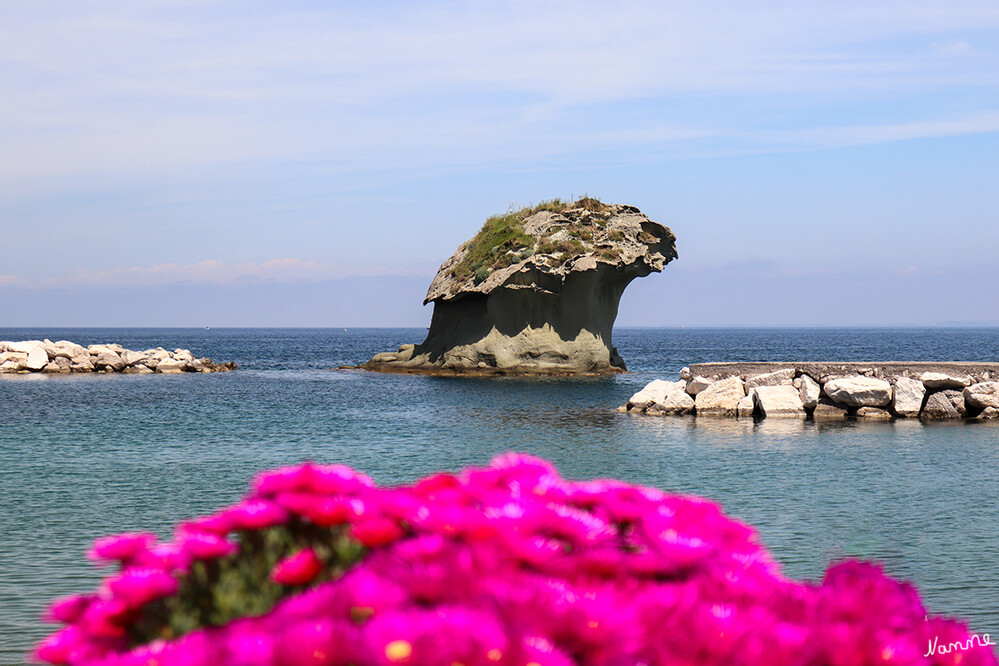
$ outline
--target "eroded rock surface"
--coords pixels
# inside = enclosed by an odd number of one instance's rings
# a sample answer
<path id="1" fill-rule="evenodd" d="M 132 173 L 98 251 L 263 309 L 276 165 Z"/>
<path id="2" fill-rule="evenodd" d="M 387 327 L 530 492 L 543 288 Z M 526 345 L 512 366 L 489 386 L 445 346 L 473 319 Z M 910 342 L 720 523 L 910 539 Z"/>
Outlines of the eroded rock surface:
<path id="1" fill-rule="evenodd" d="M 477 236 L 464 244 L 440 267 L 424 301 L 435 305 L 428 337 L 419 345 L 403 345 L 398 351 L 378 354 L 361 367 L 374 371 L 437 374 L 607 374 L 624 371 L 626 365 L 612 345 L 612 330 L 621 296 L 631 280 L 659 271 L 676 256 L 674 234 L 631 206 L 607 204 L 586 197 L 573 204 L 552 203 L 490 219 Z"/>

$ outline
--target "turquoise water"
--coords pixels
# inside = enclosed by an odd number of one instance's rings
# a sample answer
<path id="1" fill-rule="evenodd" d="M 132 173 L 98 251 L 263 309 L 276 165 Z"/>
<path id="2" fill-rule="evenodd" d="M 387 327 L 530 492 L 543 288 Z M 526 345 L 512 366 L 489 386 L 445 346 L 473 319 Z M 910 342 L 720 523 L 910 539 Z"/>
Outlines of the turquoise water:
<path id="1" fill-rule="evenodd" d="M 18 663 L 31 645 L 51 629 L 37 620 L 48 599 L 94 588 L 101 576 L 83 557 L 92 539 L 124 530 L 153 530 L 166 537 L 177 520 L 203 514 L 238 500 L 256 471 L 307 459 L 346 463 L 385 483 L 404 483 L 433 471 L 484 463 L 506 449 L 525 451 L 553 460 L 569 478 L 611 477 L 719 500 L 730 514 L 753 525 L 791 577 L 816 579 L 836 557 L 859 556 L 883 562 L 890 574 L 916 582 L 931 612 L 962 616 L 978 633 L 999 633 L 999 424 L 826 423 L 638 417 L 613 412 L 636 390 L 655 377 L 673 379 L 683 364 L 720 360 L 999 360 L 999 329 L 722 330 L 620 330 L 614 340 L 633 373 L 609 378 L 572 380 L 453 379 L 329 371 L 423 337 L 418 329 L 318 330 L 104 330 L 0 329 L 0 339 L 63 338 L 82 343 L 117 341 L 130 348 L 187 347 L 197 354 L 240 363 L 237 373 L 203 375 L 0 376 L 0 663 Z"/>

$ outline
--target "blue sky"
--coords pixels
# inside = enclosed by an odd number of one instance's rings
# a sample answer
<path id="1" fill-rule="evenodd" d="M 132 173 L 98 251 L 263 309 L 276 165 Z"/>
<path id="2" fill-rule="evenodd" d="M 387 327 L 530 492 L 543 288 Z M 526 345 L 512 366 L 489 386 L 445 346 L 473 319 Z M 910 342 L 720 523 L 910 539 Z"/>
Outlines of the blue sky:
<path id="1" fill-rule="evenodd" d="M 680 260 L 628 289 L 619 325 L 870 325 L 999 322 L 999 5 L 993 0 L 677 2 L 391 2 L 38 1 L 0 4 L 0 326 L 286 325 L 291 326 L 427 325 L 431 311 L 418 303 L 438 265 L 491 214 L 545 198 L 587 195 L 637 206 L 677 234 Z"/>

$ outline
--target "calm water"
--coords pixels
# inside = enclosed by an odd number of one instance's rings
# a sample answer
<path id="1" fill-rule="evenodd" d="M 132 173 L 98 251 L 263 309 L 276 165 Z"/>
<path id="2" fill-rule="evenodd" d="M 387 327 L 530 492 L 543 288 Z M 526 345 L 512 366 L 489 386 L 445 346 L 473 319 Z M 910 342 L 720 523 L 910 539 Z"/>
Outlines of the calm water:
<path id="1" fill-rule="evenodd" d="M 51 629 L 37 620 L 48 599 L 94 588 L 100 577 L 83 556 L 93 538 L 125 530 L 153 530 L 166 537 L 177 520 L 201 515 L 238 500 L 256 471 L 307 459 L 346 463 L 385 483 L 405 483 L 432 471 L 484 463 L 506 449 L 525 451 L 553 460 L 567 478 L 612 477 L 718 500 L 730 514 L 757 527 L 765 544 L 793 577 L 816 579 L 832 559 L 857 555 L 882 562 L 891 574 L 917 583 L 931 612 L 962 616 L 978 633 L 999 633 L 999 424 L 828 424 L 638 417 L 613 412 L 636 390 L 655 377 L 674 379 L 681 366 L 698 361 L 842 360 L 999 360 L 999 329 L 722 330 L 620 330 L 614 340 L 633 373 L 612 378 L 577 380 L 450 379 L 329 371 L 424 337 L 419 329 L 316 330 L 60 329 L 0 329 L 0 339 L 63 338 L 81 343 L 118 342 L 131 349 L 186 347 L 196 354 L 240 363 L 239 372 L 208 375 L 0 376 L 0 663 L 19 663 L 32 644 Z"/>

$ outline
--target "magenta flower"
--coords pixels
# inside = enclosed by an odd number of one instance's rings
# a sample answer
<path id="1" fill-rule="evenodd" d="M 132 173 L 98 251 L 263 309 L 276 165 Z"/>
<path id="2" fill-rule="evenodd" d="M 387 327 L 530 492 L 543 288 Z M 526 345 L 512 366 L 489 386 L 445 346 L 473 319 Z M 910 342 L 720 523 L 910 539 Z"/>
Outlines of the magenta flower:
<path id="1" fill-rule="evenodd" d="M 322 563 L 312 548 L 306 548 L 284 559 L 277 563 L 271 573 L 271 578 L 276 582 L 283 585 L 304 585 L 313 581 L 322 569 Z"/>
<path id="2" fill-rule="evenodd" d="M 258 530 L 281 524 L 288 520 L 289 515 L 283 508 L 272 502 L 260 499 L 247 501 L 229 510 L 226 515 L 235 529 Z"/>
<path id="3" fill-rule="evenodd" d="M 87 637 L 79 627 L 70 625 L 49 636 L 36 647 L 33 656 L 36 660 L 54 664 L 68 664 L 72 655 L 80 645 L 86 643 Z"/>
<path id="4" fill-rule="evenodd" d="M 87 553 L 89 559 L 100 562 L 111 562 L 118 561 L 126 564 L 150 548 L 156 541 L 155 535 L 150 533 L 125 533 L 119 535 L 98 539 Z"/>
<path id="5" fill-rule="evenodd" d="M 370 518 L 354 524 L 351 530 L 351 535 L 366 547 L 373 548 L 381 547 L 393 542 L 402 537 L 403 531 L 395 521 L 383 518 Z"/>
<path id="6" fill-rule="evenodd" d="M 325 527 L 340 525 L 356 518 L 363 513 L 364 507 L 361 501 L 335 497 L 321 497 L 315 499 L 303 508 L 300 513 L 317 525 Z"/>
<path id="7" fill-rule="evenodd" d="M 76 621 L 93 601 L 97 599 L 96 595 L 88 594 L 72 595 L 58 600 L 52 603 L 48 608 L 43 618 L 49 622 L 55 622 L 69 624 Z"/>
<path id="8" fill-rule="evenodd" d="M 237 546 L 225 539 L 210 533 L 190 532 L 183 532 L 179 537 L 179 544 L 181 551 L 193 560 L 201 560 L 214 559 L 227 556 L 237 551 Z"/>
<path id="9" fill-rule="evenodd" d="M 208 518 L 181 524 L 172 543 L 155 545 L 151 535 L 131 534 L 98 541 L 90 556 L 125 564 L 95 595 L 77 595 L 52 604 L 46 618 L 68 624 L 36 647 L 36 659 L 77 666 L 295 666 L 309 664 L 375 666 L 672 666 L 861 666 L 872 664 L 998 666 L 990 641 L 952 620 L 929 618 L 914 586 L 890 579 L 878 566 L 849 560 L 829 567 L 821 584 L 800 583 L 784 577 L 751 528 L 727 517 L 714 502 L 608 480 L 573 482 L 562 479 L 548 462 L 511 454 L 498 457 L 490 467 L 428 477 L 409 486 L 381 489 L 348 468 L 308 463 L 259 475 L 252 495 L 243 503 Z"/>
<path id="10" fill-rule="evenodd" d="M 177 580 L 173 576 L 156 569 L 140 569 L 132 568 L 113 578 L 108 581 L 108 586 L 115 598 L 121 600 L 130 608 L 138 608 L 153 600 L 174 594 L 178 588 Z"/>
<path id="11" fill-rule="evenodd" d="M 288 467 L 264 473 L 258 476 L 253 485 L 257 494 L 266 497 L 273 496 L 283 492 L 296 491 L 314 492 L 320 494 L 335 494 L 350 493 L 358 489 L 370 487 L 373 485 L 369 477 L 357 473 L 348 467 L 339 465 L 321 466 L 308 462 L 298 466 Z"/>

